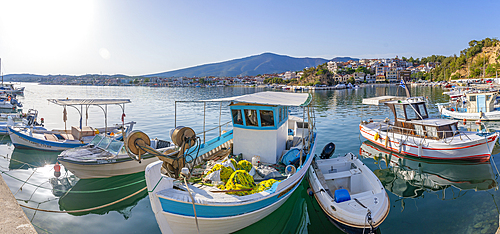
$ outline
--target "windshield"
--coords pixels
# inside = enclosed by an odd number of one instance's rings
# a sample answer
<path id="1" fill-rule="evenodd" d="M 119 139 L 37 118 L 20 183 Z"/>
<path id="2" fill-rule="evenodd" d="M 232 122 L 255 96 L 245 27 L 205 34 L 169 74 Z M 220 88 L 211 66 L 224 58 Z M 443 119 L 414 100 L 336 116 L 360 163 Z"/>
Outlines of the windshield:
<path id="1" fill-rule="evenodd" d="M 108 137 L 104 137 L 98 145 L 99 148 L 106 149 L 108 145 L 111 141 L 112 140 Z"/>
<path id="2" fill-rule="evenodd" d="M 95 136 L 89 144 L 93 145 L 97 145 L 102 139 L 103 137 L 104 136 L 99 134 Z"/>
<path id="3" fill-rule="evenodd" d="M 121 148 L 122 148 L 123 142 L 115 140 L 111 140 L 113 141 L 109 144 L 107 151 L 111 153 L 117 155 Z"/>

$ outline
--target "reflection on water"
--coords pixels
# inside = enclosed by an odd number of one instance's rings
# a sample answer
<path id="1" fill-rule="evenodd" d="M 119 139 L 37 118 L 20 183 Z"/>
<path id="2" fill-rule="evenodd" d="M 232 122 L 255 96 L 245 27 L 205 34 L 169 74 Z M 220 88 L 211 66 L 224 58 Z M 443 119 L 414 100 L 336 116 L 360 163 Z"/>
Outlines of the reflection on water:
<path id="1" fill-rule="evenodd" d="M 359 152 L 362 157 L 374 160 L 374 164 L 379 168 L 373 170 L 382 183 L 386 190 L 399 197 L 392 200 L 393 209 L 399 205 L 401 214 L 406 211 L 407 204 L 415 205 L 419 211 L 416 201 L 422 199 L 446 202 L 447 201 L 458 200 L 465 201 L 469 192 L 472 193 L 479 191 L 489 191 L 494 192 L 499 189 L 495 176 L 494 170 L 490 162 L 471 162 L 454 160 L 436 160 L 422 159 L 407 156 L 386 150 L 374 144 L 369 141 L 365 141 L 361 146 Z M 466 229 L 470 232 L 475 232 L 490 233 L 495 231 L 499 221 L 488 216 L 496 215 L 497 218 L 500 211 L 493 200 L 494 207 L 488 207 L 486 213 L 483 208 L 469 207 L 469 211 L 471 209 L 479 213 L 487 225 L 483 226 L 476 223 Z M 460 215 L 455 215 L 456 218 L 461 219 Z M 428 205 L 423 204 L 424 208 Z"/>
<path id="2" fill-rule="evenodd" d="M 374 144 L 369 141 L 365 141 L 360 148 L 360 155 L 367 158 L 373 158 L 378 165 L 383 165 L 380 169 L 373 170 L 387 190 L 400 197 L 407 198 L 416 198 L 422 196 L 425 191 L 443 191 L 441 199 L 447 199 L 444 192 L 446 188 L 452 186 L 461 190 L 488 190 L 494 188 L 498 188 L 490 162 L 471 162 L 436 160 L 428 160 L 409 157 L 383 149 Z"/>
<path id="3" fill-rule="evenodd" d="M 59 174 L 55 173 L 54 165 L 58 154 L 31 150 L 15 150 L 10 144 L 2 144 L 0 148 L 0 168 L 2 176 L 15 196 L 21 204 L 42 209 L 58 211 L 79 211 L 85 209 L 91 210 L 68 214 L 49 213 L 23 209 L 39 233 L 160 233 L 146 190 L 110 206 L 92 209 L 122 199 L 144 188 L 144 173 L 101 179 L 79 180 L 62 166 Z M 488 164 L 451 164 L 400 158 L 395 154 L 379 152 L 362 161 L 371 169 L 377 173 L 387 190 L 391 200 L 392 210 L 379 228 L 382 233 L 490 233 L 498 227 L 499 213 L 496 204 L 500 202 L 497 198 L 496 167 Z M 26 108 L 39 109 L 39 118 L 44 118 L 47 129 L 64 128 L 60 106 L 47 103 L 46 98 L 128 98 L 133 102 L 126 106 L 126 121 L 136 121 L 135 129 L 141 130 L 153 137 L 169 140 L 169 130 L 174 127 L 174 101 L 216 98 L 253 93 L 264 89 L 222 87 L 218 88 L 177 88 L 64 86 L 45 86 L 33 84 L 23 84 L 26 88 L 25 96 L 19 98 Z M 336 155 L 359 151 L 364 140 L 359 133 L 359 123 L 362 118 L 382 119 L 390 115 L 385 106 L 368 106 L 361 103 L 363 98 L 379 95 L 390 95 L 403 94 L 403 90 L 394 86 L 370 86 L 354 90 L 315 91 L 311 93 L 315 108 L 318 133 L 317 146 L 319 152 L 329 141 L 337 144 Z M 313 197 L 307 194 L 308 182 L 304 180 L 283 206 L 264 219 L 240 231 L 240 233 L 342 233 L 327 218 Z M 178 125 L 190 126 L 198 132 L 203 130 L 203 104 L 178 103 L 177 115 Z M 207 130 L 218 125 L 219 110 L 222 110 L 222 122 L 230 121 L 227 106 L 208 103 L 206 115 Z M 433 87 L 411 87 L 412 94 L 419 96 L 428 96 L 432 103 L 445 102 L 448 97 L 441 94 L 443 90 Z M 104 126 L 104 117 L 100 108 L 89 108 L 89 126 Z M 110 108 L 108 124 L 121 122 L 119 108 Z M 67 126 L 78 125 L 77 111 L 70 107 Z M 500 151 L 498 147 L 493 150 L 492 165 L 500 164 Z M 428 112 L 434 117 L 438 116 L 437 106 L 430 104 Z M 298 110 L 291 108 L 292 113 L 302 115 Z M 488 123 L 495 130 L 495 123 Z"/>
<path id="4" fill-rule="evenodd" d="M 60 210 L 73 211 L 72 215 L 80 216 L 92 213 L 93 214 L 106 214 L 112 211 L 116 211 L 121 214 L 127 220 L 131 215 L 132 209 L 137 205 L 138 201 L 146 197 L 148 192 L 145 190 L 121 202 L 98 209 L 75 213 L 74 211 L 89 209 L 106 205 L 121 199 L 138 191 L 146 187 L 144 172 L 140 172 L 134 174 L 111 177 L 112 178 L 86 179 L 82 179 L 77 182 L 65 193 L 60 197 L 59 202 Z"/>

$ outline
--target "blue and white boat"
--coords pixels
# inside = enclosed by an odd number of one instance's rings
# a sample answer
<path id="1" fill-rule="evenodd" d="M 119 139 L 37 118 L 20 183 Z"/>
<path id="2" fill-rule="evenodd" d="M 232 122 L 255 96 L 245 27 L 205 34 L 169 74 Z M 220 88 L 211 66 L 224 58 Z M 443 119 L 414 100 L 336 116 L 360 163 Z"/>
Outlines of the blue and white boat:
<path id="1" fill-rule="evenodd" d="M 12 142 L 16 148 L 23 148 L 44 150 L 51 151 L 60 151 L 85 145 L 91 141 L 97 133 L 103 133 L 112 135 L 118 139 L 125 130 L 126 126 L 124 122 L 124 105 L 131 102 L 129 99 L 48 99 L 48 101 L 64 107 L 63 115 L 63 119 L 67 120 L 66 107 L 74 107 L 80 114 L 80 126 L 72 126 L 71 129 L 62 129 L 44 130 L 36 129 L 32 127 L 26 128 L 7 127 L 8 132 Z M 88 126 L 82 126 L 83 112 L 88 110 L 92 106 L 98 106 L 103 110 L 105 118 L 105 128 L 95 128 Z M 111 126 L 107 126 L 107 105 L 119 105 L 122 109 L 122 123 Z M 129 124 L 130 129 L 134 124 Z"/>
<path id="2" fill-rule="evenodd" d="M 185 127 L 176 127 L 172 133 L 172 142 L 178 146 L 176 151 L 167 155 L 158 155 L 161 161 L 150 164 L 146 169 L 145 176 L 152 208 L 162 233 L 230 233 L 244 228 L 260 220 L 270 214 L 282 205 L 296 189 L 304 178 L 313 158 L 316 147 L 316 136 L 313 118 L 304 118 L 313 116 L 313 109 L 309 105 L 311 101 L 311 95 L 306 93 L 261 92 L 242 96 L 200 101 L 204 102 L 228 102 L 232 116 L 232 129 L 205 143 L 201 142 L 192 129 Z M 235 169 L 224 186 L 223 181 L 212 180 L 212 184 L 219 186 L 210 186 L 205 183 L 188 183 L 179 176 L 180 171 L 186 177 L 192 176 L 190 181 L 196 181 L 197 170 L 208 162 L 220 160 L 223 164 L 229 158 L 234 158 L 242 164 L 252 162 L 246 170 Z M 132 156 L 151 151 L 137 137 L 134 144 L 128 144 Z M 305 109 L 299 113 L 305 117 L 289 116 L 288 108 L 293 106 Z M 235 177 L 241 182 L 233 189 L 227 189 Z M 274 171 L 264 176 L 265 170 Z M 263 179 L 258 185 L 254 183 Z M 253 190 L 257 187 L 264 189 Z M 267 181 L 271 186 L 266 186 Z M 271 168 L 282 168 L 277 170 Z"/>

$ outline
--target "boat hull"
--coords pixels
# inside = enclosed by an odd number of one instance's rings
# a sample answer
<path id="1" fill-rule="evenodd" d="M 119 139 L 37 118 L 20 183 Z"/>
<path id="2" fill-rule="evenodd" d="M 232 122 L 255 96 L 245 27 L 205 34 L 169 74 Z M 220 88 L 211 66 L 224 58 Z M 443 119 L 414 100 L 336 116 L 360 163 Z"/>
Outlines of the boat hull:
<path id="1" fill-rule="evenodd" d="M 40 139 L 27 135 L 8 127 L 7 129 L 12 142 L 16 148 L 21 148 L 34 149 L 50 151 L 62 151 L 68 149 L 75 148 L 86 144 L 80 143 L 74 143 L 56 142 L 45 140 Z"/>
<path id="2" fill-rule="evenodd" d="M 489 160 L 491 153 L 498 138 L 499 133 L 493 133 L 481 136 L 475 133 L 468 132 L 455 136 L 451 139 L 447 139 L 447 143 L 442 140 L 433 140 L 425 138 L 421 138 L 412 136 L 407 136 L 395 133 L 391 133 L 381 132 L 377 129 L 369 128 L 361 124 L 360 129 L 361 135 L 373 143 L 383 148 L 409 156 L 431 159 L 458 160 L 464 160 L 485 161 Z M 380 137 L 376 141 L 374 136 L 378 133 Z"/>
<path id="3" fill-rule="evenodd" d="M 148 157 L 144 157 L 140 163 L 132 159 L 133 158 L 119 160 L 119 161 L 113 159 L 107 160 L 98 160 L 98 162 L 92 163 L 79 163 L 59 157 L 58 160 L 64 167 L 70 171 L 76 176 L 81 179 L 103 178 L 107 178 L 109 177 L 135 173 L 144 171 L 148 164 L 152 163 L 158 160 L 156 156 L 152 156 Z"/>
<path id="4" fill-rule="evenodd" d="M 495 111 L 480 113 L 469 113 L 463 112 L 451 111 L 447 109 L 444 107 L 439 107 L 440 113 L 444 116 L 462 120 L 462 119 L 471 120 L 500 120 L 500 111 Z"/>

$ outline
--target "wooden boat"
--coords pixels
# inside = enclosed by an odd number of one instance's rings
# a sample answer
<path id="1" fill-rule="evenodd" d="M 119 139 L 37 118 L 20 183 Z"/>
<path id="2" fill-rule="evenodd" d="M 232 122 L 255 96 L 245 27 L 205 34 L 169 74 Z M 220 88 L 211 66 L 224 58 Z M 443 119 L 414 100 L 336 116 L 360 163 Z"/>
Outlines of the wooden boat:
<path id="1" fill-rule="evenodd" d="M 158 160 L 155 155 L 147 153 L 141 156 L 142 163 L 138 163 L 128 155 L 124 147 L 125 142 L 121 139 L 117 139 L 108 135 L 102 134 L 98 134 L 94 138 L 88 145 L 70 149 L 64 151 L 58 156 L 58 160 L 64 167 L 70 171 L 80 179 L 103 178 L 140 172 L 144 172 L 147 165 Z M 150 147 L 162 153 L 168 150 L 173 151 L 173 147 L 170 147 L 170 142 L 156 139 L 151 141 Z"/>
<path id="2" fill-rule="evenodd" d="M 446 117 L 450 117 L 455 119 L 476 120 L 500 120 L 500 109 L 495 107 L 495 101 L 497 98 L 499 92 L 470 92 L 465 94 L 465 104 L 459 100 L 458 102 L 451 101 L 448 103 L 439 104 L 438 107 L 441 114 Z"/>
<path id="3" fill-rule="evenodd" d="M 122 113 L 122 123 L 107 127 L 107 105 L 119 105 L 123 112 L 125 103 L 130 103 L 130 99 L 48 99 L 48 101 L 64 107 L 63 116 L 65 121 L 67 117 L 66 107 L 72 107 L 77 109 L 80 114 L 80 126 L 71 126 L 71 130 L 66 129 L 62 130 L 55 129 L 50 131 L 44 130 L 38 130 L 31 128 L 20 128 L 8 127 L 7 129 L 12 142 L 16 148 L 25 148 L 52 151 L 62 151 L 71 148 L 82 146 L 89 143 L 98 132 L 112 135 L 116 138 L 120 138 L 121 134 L 127 131 L 131 131 L 135 122 L 124 123 L 125 112 Z M 105 118 L 105 128 L 95 128 L 88 126 L 82 126 L 83 110 L 87 110 L 91 106 L 98 106 L 103 110 Z"/>
<path id="4" fill-rule="evenodd" d="M 457 120 L 430 118 L 428 114 L 426 104 L 423 98 L 409 97 L 411 98 L 397 97 L 376 98 L 364 99 L 362 103 L 371 104 L 375 104 L 384 103 L 392 112 L 394 117 L 394 121 L 390 121 L 388 117 L 384 120 L 374 120 L 362 121 L 359 126 L 361 135 L 371 142 L 384 148 L 396 152 L 409 156 L 431 159 L 460 160 L 480 160 L 487 161 L 490 157 L 499 133 L 493 132 L 472 132 L 459 130 Z"/>
<path id="5" fill-rule="evenodd" d="M 390 209 L 390 202 L 387 194 L 383 186 L 380 181 L 374 173 L 351 152 L 342 157 L 323 159 L 316 158 L 309 169 L 308 178 L 312 193 L 328 219 L 340 229 L 347 233 L 374 233 L 380 224 L 384 221 L 388 214 Z"/>
<path id="6" fill-rule="evenodd" d="M 169 154 L 157 154 L 162 161 L 149 164 L 145 173 L 152 209 L 162 233 L 230 233 L 244 228 L 262 219 L 280 207 L 298 187 L 305 175 L 314 155 L 316 137 L 313 119 L 305 121 L 301 118 L 288 116 L 288 106 L 304 107 L 308 117 L 312 115 L 310 106 L 311 96 L 307 93 L 262 92 L 241 96 L 200 101 L 205 102 L 230 102 L 232 121 L 233 129 L 223 133 L 211 140 L 203 143 L 191 128 L 178 126 L 172 133 L 172 140 L 178 150 Z M 212 167 L 204 160 L 220 162 L 221 178 L 212 180 L 214 186 L 198 183 L 189 184 L 180 177 L 180 173 L 195 183 L 201 177 L 207 179 L 217 171 L 201 175 L 197 174 L 198 168 L 206 166 L 205 170 L 215 170 L 216 166 Z M 135 144 L 126 144 L 133 158 L 145 152 L 154 153 L 143 140 L 148 138 L 131 134 L 128 141 Z M 231 172 L 231 165 L 233 161 L 229 158 L 238 159 L 236 170 Z M 230 171 L 225 175 L 230 177 L 225 181 L 223 174 L 226 169 Z M 275 170 L 273 167 L 284 169 L 285 165 L 288 172 Z M 266 175 L 262 174 L 265 170 L 272 172 Z M 255 180 L 264 180 L 255 185 Z M 227 167 L 222 167 L 224 163 L 229 163 Z M 248 166 L 240 168 L 239 164 Z M 285 164 L 278 165 L 282 160 Z"/>

